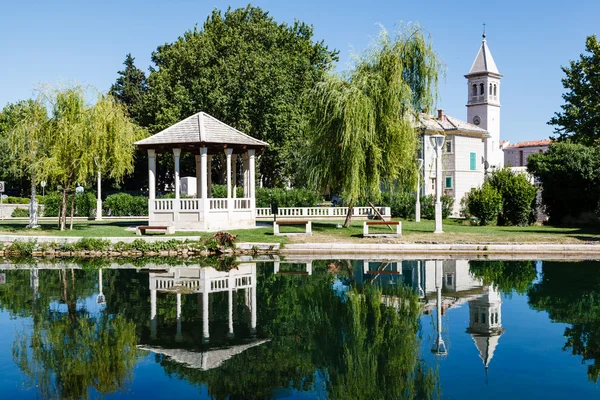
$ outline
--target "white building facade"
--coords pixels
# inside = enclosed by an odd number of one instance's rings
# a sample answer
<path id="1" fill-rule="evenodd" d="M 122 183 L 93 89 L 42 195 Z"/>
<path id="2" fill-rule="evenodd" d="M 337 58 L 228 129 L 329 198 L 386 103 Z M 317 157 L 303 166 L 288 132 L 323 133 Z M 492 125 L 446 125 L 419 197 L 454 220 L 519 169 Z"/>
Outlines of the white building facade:
<path id="1" fill-rule="evenodd" d="M 513 145 L 509 145 L 504 148 L 504 162 L 506 166 L 513 167 L 526 167 L 528 158 L 532 154 L 542 153 L 547 151 L 550 144 L 551 144 L 551 140 L 547 139 L 545 140 L 521 142 Z"/>

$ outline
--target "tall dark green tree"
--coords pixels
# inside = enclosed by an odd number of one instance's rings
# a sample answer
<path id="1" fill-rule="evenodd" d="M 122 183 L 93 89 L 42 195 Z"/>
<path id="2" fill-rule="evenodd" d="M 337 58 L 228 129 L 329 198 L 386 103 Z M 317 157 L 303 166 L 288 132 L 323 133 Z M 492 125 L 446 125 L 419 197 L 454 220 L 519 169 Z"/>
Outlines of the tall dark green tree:
<path id="1" fill-rule="evenodd" d="M 579 59 L 570 61 L 569 66 L 561 68 L 566 75 L 561 81 L 567 92 L 562 96 L 566 103 L 561 106 L 562 111 L 555 114 L 548 124 L 556 127 L 554 132 L 559 140 L 569 139 L 575 142 L 589 145 L 600 139 L 600 44 L 596 35 L 591 35 L 586 38 L 585 54 L 581 54 Z"/>
<path id="2" fill-rule="evenodd" d="M 324 44 L 313 40 L 313 27 L 303 22 L 296 21 L 292 24 L 278 23 L 266 11 L 250 5 L 244 8 L 230 9 L 224 12 L 215 9 L 202 26 L 187 31 L 174 42 L 159 46 L 152 56 L 153 65 L 147 79 L 148 93 L 143 112 L 132 110 L 132 115 L 144 115 L 141 121 L 153 134 L 199 111 L 203 111 L 248 134 L 271 144 L 258 160 L 259 173 L 265 186 L 281 186 L 294 170 L 302 122 L 307 118 L 302 97 L 306 90 L 314 86 L 337 58 L 337 52 L 329 50 Z M 130 95 L 124 88 L 140 94 L 141 76 L 127 58 L 126 68 L 113 88 L 124 96 Z M 130 75 L 138 78 L 137 82 L 126 81 Z"/>
<path id="3" fill-rule="evenodd" d="M 135 59 L 131 54 L 127 54 L 123 65 L 125 66 L 124 70 L 118 72 L 119 76 L 116 81 L 111 87 L 109 93 L 119 102 L 125 105 L 129 112 L 129 116 L 139 125 L 147 125 L 148 121 L 148 117 L 144 114 L 146 110 L 144 106 L 148 89 L 146 75 L 142 70 L 136 67 L 134 63 Z"/>

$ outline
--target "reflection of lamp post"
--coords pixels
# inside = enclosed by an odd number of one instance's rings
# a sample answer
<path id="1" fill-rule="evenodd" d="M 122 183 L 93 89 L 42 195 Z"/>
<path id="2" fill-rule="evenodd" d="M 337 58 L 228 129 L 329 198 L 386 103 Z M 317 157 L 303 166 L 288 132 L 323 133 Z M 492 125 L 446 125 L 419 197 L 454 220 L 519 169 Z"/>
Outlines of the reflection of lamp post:
<path id="1" fill-rule="evenodd" d="M 106 302 L 105 297 L 103 293 L 102 278 L 102 269 L 99 269 L 98 273 L 99 291 L 99 292 L 96 299 L 96 303 L 100 305 L 102 305 L 106 304 Z"/>
<path id="2" fill-rule="evenodd" d="M 442 217 L 441 190 L 442 190 L 441 185 L 442 181 L 441 176 L 441 151 L 445 140 L 445 136 L 441 135 L 431 135 L 432 144 L 435 148 L 436 154 L 436 190 L 435 213 L 435 229 L 434 233 L 443 233 L 442 226 Z"/>
<path id="3" fill-rule="evenodd" d="M 437 300 L 436 304 L 437 312 L 437 337 L 434 345 L 431 352 L 439 356 L 447 355 L 447 350 L 444 342 L 442 338 L 442 303 L 441 299 L 442 279 L 442 260 L 435 260 L 436 270 L 436 284 Z"/>
<path id="4" fill-rule="evenodd" d="M 418 162 L 417 187 L 416 199 L 415 210 L 415 220 L 416 222 L 420 222 L 421 213 L 420 198 L 421 187 L 420 182 L 421 172 L 423 164 L 423 159 L 420 158 L 417 160 Z"/>
<path id="5" fill-rule="evenodd" d="M 102 220 L 102 210 L 101 189 L 101 173 L 98 161 L 98 157 L 94 157 L 94 162 L 98 170 L 97 175 L 97 195 L 96 216 L 96 220 Z"/>

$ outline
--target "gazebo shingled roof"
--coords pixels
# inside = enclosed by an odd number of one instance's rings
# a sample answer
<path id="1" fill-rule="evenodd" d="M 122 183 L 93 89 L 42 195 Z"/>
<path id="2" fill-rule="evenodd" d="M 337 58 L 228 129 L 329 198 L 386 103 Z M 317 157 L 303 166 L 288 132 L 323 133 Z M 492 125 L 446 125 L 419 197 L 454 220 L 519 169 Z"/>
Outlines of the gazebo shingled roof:
<path id="1" fill-rule="evenodd" d="M 196 149 L 202 147 L 206 147 L 212 150 L 222 151 L 223 148 L 231 148 L 235 150 L 244 150 L 249 149 L 262 150 L 269 144 L 265 142 L 252 137 L 234 128 L 203 112 L 199 112 L 145 139 L 139 141 L 134 144 L 141 150 L 150 149 L 170 149 L 178 147 L 187 150 Z"/>

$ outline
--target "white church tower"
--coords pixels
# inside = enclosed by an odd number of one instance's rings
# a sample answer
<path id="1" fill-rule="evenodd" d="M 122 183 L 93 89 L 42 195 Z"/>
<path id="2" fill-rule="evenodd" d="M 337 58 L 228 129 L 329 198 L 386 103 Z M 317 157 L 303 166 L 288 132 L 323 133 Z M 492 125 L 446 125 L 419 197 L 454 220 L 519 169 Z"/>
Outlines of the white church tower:
<path id="1" fill-rule="evenodd" d="M 499 341 L 500 337 L 504 331 L 502 327 L 501 310 L 502 301 L 500 292 L 496 289 L 490 286 L 486 294 L 474 300 L 469 301 L 469 326 L 466 333 L 471 334 L 487 373 L 489 365 Z"/>
<path id="2" fill-rule="evenodd" d="M 490 137 L 486 139 L 485 148 L 486 172 L 490 172 L 496 169 L 502 168 L 504 164 L 504 159 L 503 152 L 500 148 L 500 80 L 502 76 L 499 72 L 486 42 L 486 36 L 484 32 L 481 46 L 469 72 L 465 77 L 468 81 L 467 122 L 474 124 L 488 131 Z"/>

